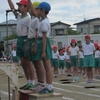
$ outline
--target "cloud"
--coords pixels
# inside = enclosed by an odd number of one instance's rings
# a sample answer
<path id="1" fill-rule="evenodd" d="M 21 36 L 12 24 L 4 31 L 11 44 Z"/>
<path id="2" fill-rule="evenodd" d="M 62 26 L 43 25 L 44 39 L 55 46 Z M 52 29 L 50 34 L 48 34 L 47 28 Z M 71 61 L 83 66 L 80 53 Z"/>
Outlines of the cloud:
<path id="1" fill-rule="evenodd" d="M 84 20 L 85 17 L 87 19 L 96 18 L 100 16 L 100 10 L 99 12 L 100 6 L 100 0 L 46 0 L 46 2 L 50 3 L 52 9 L 49 14 L 48 16 L 51 23 L 52 22 L 61 21 L 66 23 L 69 24 L 73 25 L 73 24 Z M 5 20 L 4 18 L 5 14 L 5 10 L 10 8 L 9 7 L 9 6 L 6 0 L 2 2 L 1 1 L 0 12 L 0 23 L 1 21 L 1 20 Z M 9 19 L 12 18 L 14 19 L 14 17 L 10 12 L 9 17 Z M 19 0 L 11 0 L 15 3 L 13 4 L 16 5 L 16 2 L 19 2 Z M 37 0 L 41 2 L 45 0 Z M 34 2 L 34 0 L 31 1 Z M 17 6 L 15 6 L 16 7 L 17 9 Z M 2 16 L 4 17 L 1 17 Z"/>

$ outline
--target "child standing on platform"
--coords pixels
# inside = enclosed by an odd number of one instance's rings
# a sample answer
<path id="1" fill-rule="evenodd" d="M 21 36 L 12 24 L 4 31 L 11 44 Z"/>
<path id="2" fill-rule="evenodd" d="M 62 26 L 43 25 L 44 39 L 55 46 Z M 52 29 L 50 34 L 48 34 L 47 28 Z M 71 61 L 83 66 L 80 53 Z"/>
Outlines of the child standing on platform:
<path id="1" fill-rule="evenodd" d="M 19 88 L 21 89 L 25 89 L 25 90 L 30 88 L 31 86 L 32 88 L 35 83 L 34 80 L 34 69 L 32 65 L 32 61 L 31 63 L 28 59 L 28 55 L 25 50 L 26 46 L 27 37 L 28 35 L 28 31 L 30 20 L 30 18 L 27 13 L 28 9 L 28 1 L 26 0 L 21 0 L 20 2 L 16 3 L 18 6 L 18 8 L 19 12 L 16 11 L 14 6 L 11 0 L 8 0 L 9 5 L 14 14 L 17 19 L 17 33 L 18 37 L 17 42 L 17 51 L 16 49 L 17 53 L 17 56 L 19 56 L 21 61 L 21 65 L 22 65 L 27 81 L 27 82 L 28 83 L 23 86 Z"/>
<path id="2" fill-rule="evenodd" d="M 53 91 L 52 80 L 52 72 L 51 63 L 50 59 L 52 59 L 52 53 L 50 41 L 49 37 L 51 28 L 50 29 L 50 24 L 49 20 L 47 16 L 49 12 L 51 9 L 50 3 L 49 5 L 47 2 L 41 2 L 37 8 L 37 15 L 42 18 L 42 19 L 39 26 L 38 31 L 39 31 L 38 34 L 37 44 L 37 48 L 36 52 L 34 56 L 35 60 L 42 60 L 43 62 L 46 73 L 46 85 L 40 92 L 39 90 L 39 94 L 51 93 L 55 92 Z"/>
<path id="3" fill-rule="evenodd" d="M 90 37 L 91 36 L 87 35 L 85 37 L 85 43 L 82 44 L 82 49 L 84 54 L 84 58 L 83 62 L 84 66 L 85 67 L 87 72 L 86 72 L 88 79 L 87 83 L 93 83 L 93 74 L 94 60 L 94 56 L 93 56 L 95 49 L 94 44 L 91 42 Z"/>
<path id="4" fill-rule="evenodd" d="M 70 56 L 71 64 L 72 68 L 73 66 L 73 75 L 74 77 L 73 82 L 77 82 L 78 80 L 78 67 L 79 53 L 79 47 L 78 49 L 76 41 L 77 40 L 73 39 L 71 41 L 71 45 L 70 43 L 71 47 L 69 49 Z"/>
<path id="5" fill-rule="evenodd" d="M 59 53 L 57 49 L 57 46 L 55 44 L 53 47 L 52 56 L 53 54 L 52 65 L 54 69 L 54 76 L 55 78 L 58 77 L 58 61 Z"/>
<path id="6" fill-rule="evenodd" d="M 95 68 L 94 66 L 95 70 L 95 76 L 98 77 L 100 77 L 100 53 L 98 46 L 98 44 L 96 43 L 94 43 L 95 49 L 94 57 L 95 59 Z M 98 75 L 99 75 L 99 76 L 98 76 Z"/>

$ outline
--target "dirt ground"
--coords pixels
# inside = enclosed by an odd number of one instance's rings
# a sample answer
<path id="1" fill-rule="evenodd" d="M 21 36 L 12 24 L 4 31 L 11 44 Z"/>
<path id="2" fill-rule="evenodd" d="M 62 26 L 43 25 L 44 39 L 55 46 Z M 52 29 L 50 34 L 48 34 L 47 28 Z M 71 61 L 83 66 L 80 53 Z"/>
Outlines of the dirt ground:
<path id="1" fill-rule="evenodd" d="M 82 75 L 79 76 L 79 81 L 76 83 L 67 83 L 67 81 L 72 81 L 73 77 L 67 77 L 67 75 L 65 76 L 60 76 L 57 78 L 53 78 L 53 83 L 54 91 L 58 93 L 62 93 L 63 95 L 62 100 L 100 100 L 100 81 L 99 79 L 95 79 L 94 77 L 94 83 L 90 84 L 86 84 L 87 79 L 85 77 L 84 79 Z M 0 70 L 0 100 L 9 100 L 8 97 L 8 78 L 3 71 Z M 19 82 L 19 86 L 21 86 L 25 84 L 26 82 L 25 76 L 24 76 L 23 71 L 20 66 L 19 69 L 19 77 L 20 75 Z M 95 88 L 83 88 L 86 86 L 99 86 Z M 12 97 L 12 89 L 13 85 L 11 81 L 10 80 L 11 95 Z M 66 81 L 61 81 L 63 79 Z M 65 82 L 64 84 L 62 83 Z"/>

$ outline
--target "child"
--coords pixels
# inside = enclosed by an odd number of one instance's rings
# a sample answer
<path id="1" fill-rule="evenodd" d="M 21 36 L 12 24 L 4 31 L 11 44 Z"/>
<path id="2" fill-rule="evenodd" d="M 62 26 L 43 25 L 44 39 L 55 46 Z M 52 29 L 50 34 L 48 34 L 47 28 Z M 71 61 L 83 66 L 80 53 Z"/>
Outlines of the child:
<path id="1" fill-rule="evenodd" d="M 53 57 L 52 61 L 52 65 L 54 68 L 54 76 L 55 78 L 58 77 L 58 62 L 59 52 L 57 50 L 57 46 L 55 44 L 53 47 L 53 52 L 52 53 Z"/>
<path id="2" fill-rule="evenodd" d="M 67 47 L 65 58 L 66 65 L 67 71 L 67 76 L 71 76 L 71 63 L 69 54 L 68 49 Z"/>
<path id="3" fill-rule="evenodd" d="M 83 64 L 86 69 L 87 73 L 86 71 L 88 79 L 87 83 L 93 83 L 93 68 L 91 67 L 94 67 L 94 56 L 93 56 L 95 48 L 93 43 L 91 43 L 90 38 L 90 37 L 91 36 L 87 35 L 85 37 L 85 43 L 82 44 L 82 48 L 84 55 L 84 57 Z"/>
<path id="4" fill-rule="evenodd" d="M 25 51 L 26 46 L 26 42 L 28 34 L 28 29 L 30 21 L 30 19 L 27 13 L 28 9 L 28 1 L 26 0 L 21 0 L 20 2 L 16 3 L 18 6 L 19 13 L 17 12 L 16 11 L 14 6 L 11 0 L 8 0 L 9 5 L 12 10 L 14 14 L 17 19 L 17 33 L 18 37 L 17 42 L 17 51 L 16 49 L 17 53 L 17 56 L 19 56 L 21 61 L 21 64 L 23 68 L 27 81 L 27 82 L 28 83 L 23 86 L 19 88 L 22 89 L 30 89 L 28 88 L 33 87 L 34 83 L 35 85 L 34 76 L 34 69 L 32 65 L 32 61 L 31 63 L 28 59 L 28 55 Z"/>
<path id="5" fill-rule="evenodd" d="M 36 52 L 34 56 L 35 60 L 42 60 L 43 62 L 46 73 L 46 85 L 40 92 L 39 90 L 39 94 L 51 93 L 55 92 L 53 91 L 52 82 L 52 74 L 51 63 L 50 59 L 52 58 L 52 53 L 50 41 L 49 37 L 51 28 L 50 29 L 50 24 L 49 20 L 47 16 L 50 10 L 51 10 L 51 6 L 46 2 L 41 2 L 37 8 L 37 15 L 42 18 L 42 19 L 39 26 L 38 31 L 39 31 L 38 33 L 37 48 Z"/>
<path id="6" fill-rule="evenodd" d="M 83 64 L 84 55 L 82 50 L 82 46 L 79 46 L 79 66 L 78 67 L 80 71 L 81 76 L 82 74 L 82 69 L 84 71 L 83 74 L 84 79 L 86 75 L 85 71 L 85 68 L 82 67 L 84 67 Z"/>
<path id="7" fill-rule="evenodd" d="M 14 62 L 18 63 L 19 61 L 18 60 L 18 56 L 16 54 L 16 45 L 14 45 L 12 53 L 13 61 Z"/>
<path id="8" fill-rule="evenodd" d="M 77 65 L 79 57 L 79 48 L 77 46 L 76 40 L 74 39 L 72 39 L 70 44 L 71 46 L 69 49 L 70 56 L 71 64 L 72 68 L 73 66 L 73 73 L 74 77 L 73 82 L 77 82 L 78 80 L 78 66 Z"/>
<path id="9" fill-rule="evenodd" d="M 65 57 L 63 49 L 60 49 L 59 52 L 59 75 L 65 75 L 65 71 L 64 69 L 65 61 L 64 63 Z M 62 74 L 61 72 L 62 69 Z"/>
<path id="10" fill-rule="evenodd" d="M 44 68 L 42 71 L 43 65 L 42 64 L 42 60 L 35 60 L 35 57 L 34 56 L 36 52 L 37 46 L 36 48 L 37 42 L 38 28 L 40 21 L 39 23 L 39 19 L 37 15 L 37 6 L 41 3 L 39 2 L 35 2 L 32 4 L 30 0 L 29 1 L 29 3 L 30 7 L 29 12 L 31 16 L 31 21 L 29 27 L 29 31 L 27 45 L 26 51 L 27 50 L 29 45 L 29 57 L 30 61 L 32 61 L 36 69 L 37 79 L 38 77 L 38 83 L 35 83 L 37 84 L 33 86 L 35 87 L 31 87 L 30 90 L 32 90 L 34 92 L 38 92 L 42 89 L 44 88 Z"/>
<path id="11" fill-rule="evenodd" d="M 98 73 L 100 76 L 100 52 L 98 46 L 98 44 L 96 43 L 94 43 L 95 49 L 95 55 L 94 53 L 95 61 L 95 68 L 94 66 L 95 70 L 95 74 L 97 78 L 98 76 L 97 77 Z"/>

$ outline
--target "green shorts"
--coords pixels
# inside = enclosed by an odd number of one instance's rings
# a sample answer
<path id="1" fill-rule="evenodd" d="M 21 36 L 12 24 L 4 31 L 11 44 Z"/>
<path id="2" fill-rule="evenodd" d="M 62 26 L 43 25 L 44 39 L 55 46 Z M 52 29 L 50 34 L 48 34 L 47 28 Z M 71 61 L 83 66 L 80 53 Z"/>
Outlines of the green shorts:
<path id="1" fill-rule="evenodd" d="M 94 58 L 93 54 L 89 55 L 84 56 L 83 65 L 85 67 L 94 67 L 95 65 Z"/>
<path id="2" fill-rule="evenodd" d="M 64 61 L 65 60 L 59 60 L 59 69 L 64 69 L 64 63 L 65 65 Z"/>
<path id="3" fill-rule="evenodd" d="M 76 56 L 72 56 L 70 57 L 71 63 L 71 65 L 72 67 L 77 66 L 78 62 L 77 64 L 78 58 L 77 54 Z"/>
<path id="4" fill-rule="evenodd" d="M 14 62 L 18 63 L 19 59 L 18 56 L 14 56 L 13 58 L 13 62 Z"/>
<path id="5" fill-rule="evenodd" d="M 22 57 L 28 57 L 28 55 L 25 51 L 26 46 L 27 36 L 20 36 L 22 37 L 18 37 L 17 42 L 17 51 L 16 49 L 17 53 L 17 56 Z"/>
<path id="6" fill-rule="evenodd" d="M 100 68 L 100 58 L 95 58 L 95 64 L 94 68 Z"/>
<path id="7" fill-rule="evenodd" d="M 29 56 L 28 57 L 30 61 L 33 61 L 33 56 L 32 51 L 34 40 L 35 39 L 29 39 Z"/>
<path id="8" fill-rule="evenodd" d="M 58 59 L 52 59 L 52 65 L 54 68 L 58 68 Z"/>
<path id="9" fill-rule="evenodd" d="M 83 58 L 81 58 L 80 57 L 79 62 L 78 68 L 83 68 Z"/>
<path id="10" fill-rule="evenodd" d="M 37 41 L 36 54 L 33 55 L 33 61 L 42 60 L 42 56 L 41 58 L 42 52 L 42 38 L 38 38 Z M 50 40 L 47 36 L 46 43 L 46 48 L 45 53 L 46 51 L 46 58 L 48 59 L 52 59 L 52 53 Z"/>
<path id="11" fill-rule="evenodd" d="M 71 63 L 67 62 L 66 63 L 66 68 L 71 68 Z"/>

